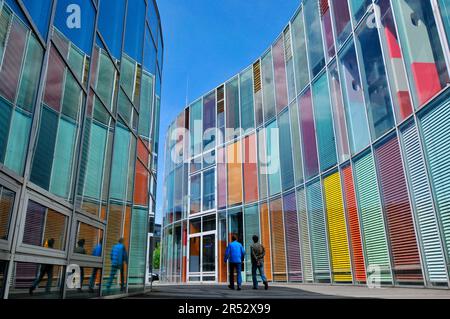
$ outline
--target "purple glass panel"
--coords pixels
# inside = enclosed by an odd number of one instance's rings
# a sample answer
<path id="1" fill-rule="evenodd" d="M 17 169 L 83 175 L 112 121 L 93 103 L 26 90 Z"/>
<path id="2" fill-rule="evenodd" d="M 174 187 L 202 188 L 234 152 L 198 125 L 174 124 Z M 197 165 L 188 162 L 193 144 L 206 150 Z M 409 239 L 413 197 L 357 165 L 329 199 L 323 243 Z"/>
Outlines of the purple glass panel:
<path id="1" fill-rule="evenodd" d="M 44 221 L 45 214 L 46 208 L 32 201 L 29 201 L 26 216 L 25 226 L 23 239 L 23 243 L 38 246 L 42 246 L 42 240 Z"/>
<path id="2" fill-rule="evenodd" d="M 215 128 L 216 126 L 216 111 L 215 104 L 216 106 L 215 92 L 204 98 L 203 119 L 203 133 L 205 133 L 208 129 Z M 205 141 L 206 143 L 209 141 Z"/>
<path id="3" fill-rule="evenodd" d="M 15 102 L 16 92 L 17 94 L 22 61 L 25 50 L 25 44 L 27 32 L 25 28 L 15 19 L 14 20 L 10 35 L 6 46 L 6 50 L 4 55 L 3 66 L 0 73 L 0 94 L 13 103 Z"/>
<path id="4" fill-rule="evenodd" d="M 273 47 L 273 53 L 274 73 L 275 77 L 276 99 L 276 103 L 278 114 L 288 104 L 287 85 L 286 68 L 284 51 L 283 38 L 281 37 Z"/>
<path id="5" fill-rule="evenodd" d="M 63 79 L 65 67 L 64 63 L 61 59 L 55 48 L 52 47 L 50 53 L 47 75 L 45 90 L 44 103 L 59 112 L 61 108 L 62 93 L 63 87 Z"/>
<path id="6" fill-rule="evenodd" d="M 300 249 L 298 221 L 297 214 L 296 203 L 296 199 L 295 192 L 284 196 L 283 201 L 284 216 L 285 232 L 287 255 L 288 277 L 288 281 L 302 281 L 301 254 Z"/>
<path id="7" fill-rule="evenodd" d="M 322 18 L 324 37 L 326 45 L 327 61 L 328 61 L 334 57 L 335 53 L 335 49 L 333 33 L 332 26 L 330 10 L 328 9 L 327 9 Z"/>
<path id="8" fill-rule="evenodd" d="M 317 145 L 315 133 L 315 127 L 312 104 L 311 91 L 309 88 L 299 100 L 299 110 L 301 126 L 302 137 L 304 154 L 305 154 L 305 165 L 306 177 L 309 179 L 319 174 L 318 162 Z"/>

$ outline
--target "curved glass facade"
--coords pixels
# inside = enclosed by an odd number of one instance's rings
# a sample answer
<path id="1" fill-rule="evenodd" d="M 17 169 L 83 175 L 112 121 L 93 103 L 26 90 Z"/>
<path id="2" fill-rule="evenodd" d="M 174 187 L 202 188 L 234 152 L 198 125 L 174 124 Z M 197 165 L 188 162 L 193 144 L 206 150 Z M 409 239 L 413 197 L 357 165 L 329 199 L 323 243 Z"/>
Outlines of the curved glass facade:
<path id="1" fill-rule="evenodd" d="M 164 219 L 162 265 L 162 278 L 170 282 L 187 282 L 200 281 L 227 282 L 227 268 L 223 262 L 225 248 L 233 234 L 249 250 L 252 235 L 259 235 L 266 248 L 265 270 L 269 280 L 282 282 L 335 283 L 382 285 L 449 286 L 450 225 L 448 221 L 449 210 L 450 160 L 448 149 L 450 132 L 449 47 L 449 8 L 445 1 L 403 0 L 303 0 L 295 15 L 269 49 L 248 68 L 187 107 L 171 125 L 166 139 Z M 244 278 L 251 282 L 251 272 L 247 261 L 243 270 Z M 201 136 L 208 128 L 210 132 L 203 140 L 215 142 L 206 147 Z"/>
<path id="2" fill-rule="evenodd" d="M 87 298 L 143 290 L 147 275 L 148 234 L 154 219 L 163 47 L 163 41 L 158 9 L 155 0 L 41 0 L 0 0 L 0 298 Z M 129 262 L 123 267 L 115 267 L 111 252 L 121 237 Z M 67 284 L 79 273 L 81 286 Z"/>

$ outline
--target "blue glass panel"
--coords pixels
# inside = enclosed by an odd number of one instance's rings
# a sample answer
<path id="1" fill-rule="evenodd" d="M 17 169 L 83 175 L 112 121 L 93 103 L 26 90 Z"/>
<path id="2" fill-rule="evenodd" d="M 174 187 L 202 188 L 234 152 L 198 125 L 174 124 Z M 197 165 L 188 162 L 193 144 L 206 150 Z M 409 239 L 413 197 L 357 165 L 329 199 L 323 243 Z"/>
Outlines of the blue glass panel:
<path id="1" fill-rule="evenodd" d="M 22 176 L 26 156 L 26 152 L 28 148 L 29 137 L 31 126 L 31 116 L 25 113 L 18 108 L 16 108 L 13 116 L 8 143 L 7 151 L 5 161 L 5 166 L 14 171 L 18 174 Z"/>
<path id="2" fill-rule="evenodd" d="M 127 18 L 125 35 L 125 39 L 124 50 L 128 55 L 139 63 L 143 62 L 142 61 L 142 57 L 143 45 L 145 22 L 145 4 L 144 0 L 136 0 L 132 1 L 128 1 L 127 14 Z"/>
<path id="3" fill-rule="evenodd" d="M 32 18 L 39 31 L 45 40 L 47 38 L 48 32 L 50 15 L 51 15 L 52 0 L 38 0 L 40 1 L 32 0 L 22 0 L 24 4 Z M 70 0 L 71 2 L 75 1 Z"/>
<path id="4" fill-rule="evenodd" d="M 101 1 L 100 5 L 99 14 L 98 28 L 100 32 L 105 40 L 108 47 L 111 51 L 111 53 L 116 59 L 120 59 L 121 55 L 122 45 L 122 39 L 124 23 L 125 13 L 125 0 L 117 0 L 113 1 Z M 112 20 L 116 23 L 111 23 Z"/>

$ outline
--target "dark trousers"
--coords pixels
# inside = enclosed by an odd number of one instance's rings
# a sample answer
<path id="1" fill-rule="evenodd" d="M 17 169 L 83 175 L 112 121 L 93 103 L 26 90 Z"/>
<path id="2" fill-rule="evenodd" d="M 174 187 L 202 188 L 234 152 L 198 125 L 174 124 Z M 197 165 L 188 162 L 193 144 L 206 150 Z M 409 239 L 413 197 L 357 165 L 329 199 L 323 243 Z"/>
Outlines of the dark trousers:
<path id="1" fill-rule="evenodd" d="M 242 264 L 240 263 L 231 263 L 230 261 L 229 266 L 229 276 L 230 286 L 233 287 L 234 287 L 234 272 L 236 269 L 237 275 L 237 283 L 238 287 L 241 287 L 242 281 L 242 277 L 241 273 L 242 269 Z"/>
<path id="2" fill-rule="evenodd" d="M 94 268 L 92 274 L 90 278 L 89 287 L 90 289 L 94 289 L 95 285 L 95 283 L 97 275 L 99 268 Z"/>
<path id="3" fill-rule="evenodd" d="M 46 294 L 47 293 L 49 293 L 51 289 L 53 276 L 53 265 L 42 264 L 40 267 L 40 271 L 38 276 L 33 283 L 31 289 L 33 290 L 37 288 L 39 284 L 43 279 L 46 274 L 47 276 Z"/>
<path id="4" fill-rule="evenodd" d="M 125 289 L 124 288 L 124 269 L 123 265 L 112 265 L 111 267 L 111 271 L 110 276 L 108 282 L 106 286 L 107 289 L 111 289 L 110 288 L 114 279 L 116 275 L 117 271 L 120 271 L 120 280 L 121 290 Z"/>

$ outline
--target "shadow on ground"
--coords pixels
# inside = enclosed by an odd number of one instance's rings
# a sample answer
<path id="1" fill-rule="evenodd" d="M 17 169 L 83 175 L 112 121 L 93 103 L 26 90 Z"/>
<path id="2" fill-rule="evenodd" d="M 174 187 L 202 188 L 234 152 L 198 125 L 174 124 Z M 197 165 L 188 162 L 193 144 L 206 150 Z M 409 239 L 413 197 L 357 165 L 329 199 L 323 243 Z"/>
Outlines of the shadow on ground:
<path id="1" fill-rule="evenodd" d="M 341 297 L 316 293 L 303 290 L 284 287 L 270 287 L 267 291 L 262 288 L 254 290 L 249 286 L 244 286 L 241 291 L 227 289 L 227 286 L 221 285 L 188 285 L 180 286 L 162 285 L 160 286 L 154 286 L 152 291 L 142 295 L 130 297 L 132 299 L 337 299 Z"/>

